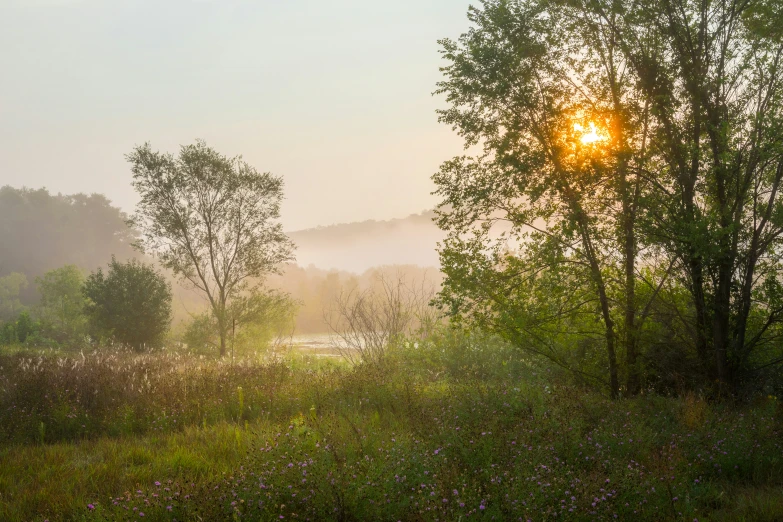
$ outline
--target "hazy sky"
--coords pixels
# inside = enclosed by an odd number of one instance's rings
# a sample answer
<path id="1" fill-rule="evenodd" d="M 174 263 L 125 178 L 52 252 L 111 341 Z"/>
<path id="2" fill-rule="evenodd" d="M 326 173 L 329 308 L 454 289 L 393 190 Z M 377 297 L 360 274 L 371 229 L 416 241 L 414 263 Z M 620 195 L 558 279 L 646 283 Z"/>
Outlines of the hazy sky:
<path id="1" fill-rule="evenodd" d="M 431 94 L 440 76 L 439 37 L 455 37 L 468 28 L 466 13 L 470 0 L 0 0 L 0 185 L 47 187 L 53 192 L 102 192 L 127 212 L 136 203 L 124 155 L 136 145 L 150 140 L 154 148 L 176 152 L 179 145 L 200 138 L 226 155 L 242 154 L 257 169 L 283 175 L 287 187 L 282 219 L 288 230 L 348 221 L 402 217 L 434 206 L 430 176 L 441 162 L 462 151 L 460 139 L 446 126 L 438 123 L 434 110 L 445 103 Z"/>

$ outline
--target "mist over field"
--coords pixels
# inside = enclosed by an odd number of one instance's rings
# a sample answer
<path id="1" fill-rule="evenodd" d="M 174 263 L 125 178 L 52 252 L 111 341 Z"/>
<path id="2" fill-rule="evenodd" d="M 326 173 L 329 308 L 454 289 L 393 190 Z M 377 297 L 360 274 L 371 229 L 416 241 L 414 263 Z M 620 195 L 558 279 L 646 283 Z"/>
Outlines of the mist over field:
<path id="1" fill-rule="evenodd" d="M 297 243 L 297 263 L 304 267 L 311 265 L 323 269 L 334 269 L 360 273 L 376 266 L 399 264 L 435 268 L 440 265 L 436 249 L 437 244 L 445 238 L 444 232 L 439 229 L 433 221 L 435 214 L 431 210 L 408 216 L 408 217 L 382 221 L 371 220 L 352 223 L 338 224 L 290 232 L 289 236 Z"/>

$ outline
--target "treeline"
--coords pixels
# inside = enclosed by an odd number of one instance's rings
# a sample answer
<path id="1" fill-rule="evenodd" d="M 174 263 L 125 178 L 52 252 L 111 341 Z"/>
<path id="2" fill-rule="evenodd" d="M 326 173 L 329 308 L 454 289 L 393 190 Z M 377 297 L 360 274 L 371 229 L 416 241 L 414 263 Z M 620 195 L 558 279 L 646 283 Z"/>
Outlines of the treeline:
<path id="1" fill-rule="evenodd" d="M 127 217 L 104 196 L 100 194 L 53 195 L 45 189 L 20 189 L 4 186 L 0 191 L 0 277 L 14 273 L 23 274 L 26 281 L 21 284 L 19 298 L 22 304 L 32 304 L 37 300 L 38 294 L 33 282 L 47 272 L 65 265 L 75 265 L 86 272 L 107 264 L 113 255 L 120 261 L 136 256 L 132 246 L 135 236 L 133 230 L 126 225 Z"/>
<path id="2" fill-rule="evenodd" d="M 38 347 L 51 347 L 84 348 L 91 344 L 98 345 L 114 344 L 138 350 L 161 347 L 168 333 L 172 316 L 172 297 L 170 285 L 162 274 L 151 266 L 133 259 L 122 263 L 113 258 L 105 274 L 101 267 L 87 276 L 76 265 L 67 265 L 50 271 L 35 280 L 40 295 L 37 303 L 30 307 L 19 305 L 19 312 L 0 322 L 0 345 L 19 344 Z M 14 273 L 0 279 L 0 286 L 10 287 L 24 278 L 21 274 Z M 7 306 L 13 299 L 2 302 Z"/>
<path id="3" fill-rule="evenodd" d="M 111 337 L 90 326 L 83 289 L 89 275 L 114 263 L 122 264 L 134 259 L 148 266 L 155 262 L 132 248 L 137 232 L 127 224 L 127 216 L 100 194 L 53 195 L 45 189 L 18 189 L 6 186 L 0 190 L 0 240 L 14 248 L 0 249 L 0 343 L 72 347 L 85 345 L 86 339 L 111 341 Z M 264 294 L 264 313 L 236 339 L 237 348 L 247 351 L 277 335 L 325 333 L 329 331 L 325 318 L 340 296 L 356 290 L 368 290 L 379 284 L 379 276 L 430 285 L 435 289 L 440 289 L 442 277 L 436 268 L 424 268 L 414 265 L 392 265 L 373 268 L 358 274 L 346 271 L 321 269 L 311 265 L 305 269 L 290 262 L 283 267 L 280 274 L 269 274 L 265 284 L 271 291 Z M 216 343 L 212 317 L 207 312 L 209 303 L 195 291 L 177 282 L 168 270 L 159 270 L 171 290 L 171 330 L 166 338 L 167 343 L 185 343 L 208 352 Z M 143 341 L 149 346 L 160 344 L 160 339 Z"/>

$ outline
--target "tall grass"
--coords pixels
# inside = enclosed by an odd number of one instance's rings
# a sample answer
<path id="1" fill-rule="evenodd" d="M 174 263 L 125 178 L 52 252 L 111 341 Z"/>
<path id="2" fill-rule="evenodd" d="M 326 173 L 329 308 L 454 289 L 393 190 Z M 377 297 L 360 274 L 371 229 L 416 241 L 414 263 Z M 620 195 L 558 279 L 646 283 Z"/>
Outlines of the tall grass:
<path id="1" fill-rule="evenodd" d="M 315 369 L 286 362 L 265 363 L 246 361 L 234 368 L 223 363 L 159 355 L 129 360 L 100 356 L 77 363 L 16 357 L 2 361 L 16 364 L 3 380 L 3 402 L 13 397 L 26 411 L 12 428 L 2 428 L 9 443 L 0 450 L 0 493 L 11 502 L 0 502 L 1 520 L 359 520 L 769 520 L 783 520 L 783 500 L 776 489 L 783 486 L 783 411 L 777 399 L 765 398 L 744 407 L 709 404 L 697 396 L 670 398 L 651 396 L 615 402 L 558 377 L 554 372 L 521 359 L 517 352 L 495 339 L 446 329 L 426 341 L 402 343 L 380 364 Z M 35 401 L 17 390 L 24 388 L 40 397 L 64 396 L 92 421 L 91 430 L 59 429 L 46 402 L 36 410 Z M 132 411 L 138 427 L 128 431 L 121 411 Z M 103 410 L 100 401 L 89 394 L 114 397 Z M 49 422 L 42 438 L 36 424 Z M 34 381 L 44 388 L 35 393 Z"/>

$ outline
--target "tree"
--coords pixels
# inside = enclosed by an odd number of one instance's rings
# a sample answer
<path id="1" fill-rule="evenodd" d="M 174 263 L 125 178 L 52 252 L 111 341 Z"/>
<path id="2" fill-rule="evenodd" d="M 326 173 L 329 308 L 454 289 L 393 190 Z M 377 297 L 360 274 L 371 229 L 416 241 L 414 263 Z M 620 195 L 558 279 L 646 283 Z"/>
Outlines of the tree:
<path id="1" fill-rule="evenodd" d="M 25 343 L 30 336 L 36 331 L 36 325 L 28 311 L 22 311 L 17 319 L 15 327 L 16 339 L 21 343 Z"/>
<path id="2" fill-rule="evenodd" d="M 613 32 L 637 79 L 639 92 L 648 100 L 653 116 L 651 121 L 660 168 L 644 174 L 656 176 L 656 205 L 650 207 L 651 238 L 682 267 L 683 281 L 692 292 L 695 315 L 696 346 L 703 364 L 726 391 L 733 392 L 742 381 L 755 380 L 756 371 L 783 361 L 783 352 L 768 348 L 779 345 L 779 329 L 783 316 L 782 288 L 779 279 L 783 241 L 783 71 L 783 5 L 769 0 L 721 1 L 665 0 L 638 7 L 624 1 L 613 7 L 591 1 L 579 6 L 599 17 L 620 19 Z"/>
<path id="3" fill-rule="evenodd" d="M 242 353 L 253 353 L 267 347 L 274 338 L 284 338 L 291 334 L 297 305 L 288 295 L 277 291 L 271 290 L 262 292 L 254 292 L 251 296 L 234 300 L 227 312 L 227 316 L 232 318 L 232 334 L 237 327 L 240 331 L 232 341 L 232 348 Z M 193 317 L 183 333 L 183 340 L 189 348 L 196 350 L 213 349 L 219 346 L 219 329 L 214 314 L 207 312 Z"/>
<path id="4" fill-rule="evenodd" d="M 60 342 L 76 342 L 86 334 L 86 318 L 84 314 L 85 302 L 82 290 L 85 278 L 80 269 L 74 265 L 68 265 L 48 272 L 42 277 L 36 278 L 36 282 L 40 295 L 40 300 L 36 308 L 37 313 L 45 336 Z"/>
<path id="5" fill-rule="evenodd" d="M 86 310 L 93 335 L 97 338 L 105 338 L 140 351 L 146 347 L 154 348 L 161 346 L 170 324 L 172 315 L 171 303 L 172 299 L 170 286 L 164 277 L 152 267 L 133 259 L 123 263 L 113 258 L 105 275 L 101 268 L 89 275 L 84 285 L 84 295 L 87 300 Z"/>
<path id="6" fill-rule="evenodd" d="M 17 315 L 24 307 L 20 300 L 20 295 L 23 289 L 27 287 L 28 283 L 27 277 L 22 273 L 15 272 L 0 278 L 0 319 L 15 319 Z"/>
<path id="7" fill-rule="evenodd" d="M 446 163 L 434 178 L 443 199 L 437 222 L 450 233 L 440 252 L 447 280 L 439 302 L 455 316 L 479 321 L 571 368 L 569 361 L 552 349 L 552 338 L 594 338 L 589 316 L 602 318 L 610 392 L 616 396 L 623 370 L 627 393 L 637 393 L 640 383 L 638 351 L 646 321 L 663 305 L 677 309 L 675 330 L 688 332 L 703 372 L 732 390 L 763 368 L 783 362 L 779 341 L 783 319 L 783 288 L 779 282 L 783 210 L 780 183 L 783 178 L 783 32 L 783 10 L 777 1 L 664 0 L 645 3 L 623 0 L 487 0 L 468 14 L 475 26 L 456 42 L 444 39 L 445 77 L 439 88 L 452 106 L 440 115 L 464 137 L 467 145 L 481 145 L 483 152 L 475 158 L 460 157 Z M 691 294 L 689 305 L 659 302 L 666 296 L 682 295 L 666 287 L 673 281 Z M 506 233 L 499 238 L 491 233 L 497 222 L 506 222 Z M 614 350 L 618 338 L 625 355 L 624 362 Z"/>
<path id="8" fill-rule="evenodd" d="M 153 151 L 148 143 L 137 148 L 126 157 L 132 166 L 134 185 L 141 198 L 132 222 L 141 232 L 140 247 L 157 257 L 163 265 L 206 296 L 218 326 L 221 357 L 226 354 L 227 336 L 233 320 L 231 313 L 233 303 L 248 299 L 260 290 L 265 274 L 278 272 L 280 264 L 292 259 L 293 245 L 284 233 L 279 222 L 281 200 L 283 196 L 283 180 L 268 173 L 260 173 L 240 158 L 227 158 L 199 141 L 194 144 L 181 147 L 178 157 Z"/>
<path id="9" fill-rule="evenodd" d="M 633 81 L 622 73 L 628 67 L 607 24 L 567 16 L 547 2 L 483 1 L 483 9 L 471 8 L 469 17 L 475 26 L 457 41 L 442 40 L 443 54 L 448 62 L 438 93 L 445 94 L 452 107 L 439 112 L 442 121 L 455 127 L 469 146 L 481 144 L 483 151 L 477 158 L 459 157 L 445 163 L 434 179 L 443 200 L 438 213 L 438 225 L 450 233 L 441 250 L 441 260 L 448 277 L 440 302 L 455 314 L 476 314 L 479 306 L 500 322 L 495 325 L 519 344 L 528 344 L 533 329 L 558 321 L 558 327 L 584 332 L 582 322 L 564 321 L 562 309 L 572 316 L 596 311 L 602 322 L 608 372 L 606 383 L 613 398 L 619 391 L 618 339 L 622 339 L 626 354 L 627 390 L 638 391 L 638 379 L 635 370 L 637 317 L 636 272 L 639 261 L 636 220 L 640 197 L 646 185 L 633 169 L 645 163 L 649 110 L 633 89 Z M 556 283 L 539 275 L 556 267 L 580 290 L 563 293 L 559 313 L 520 322 L 518 315 L 547 305 L 526 302 L 531 293 L 530 281 L 551 286 L 540 296 L 552 299 Z M 541 351 L 564 366 L 568 363 L 548 349 Z M 505 223 L 506 231 L 494 237 L 492 233 L 497 223 Z M 624 317 L 619 333 L 615 318 Z M 559 265 L 570 264 L 567 275 Z M 519 295 L 524 286 L 528 295 Z"/>

